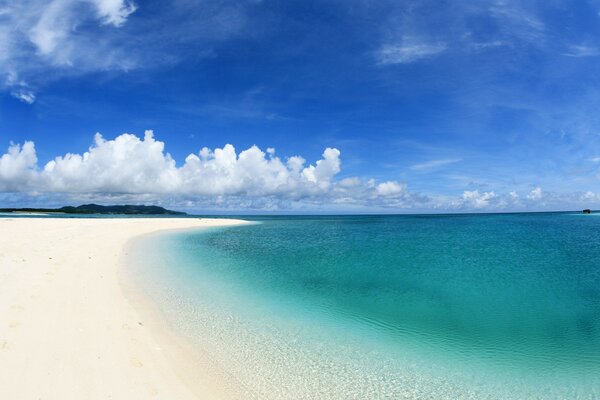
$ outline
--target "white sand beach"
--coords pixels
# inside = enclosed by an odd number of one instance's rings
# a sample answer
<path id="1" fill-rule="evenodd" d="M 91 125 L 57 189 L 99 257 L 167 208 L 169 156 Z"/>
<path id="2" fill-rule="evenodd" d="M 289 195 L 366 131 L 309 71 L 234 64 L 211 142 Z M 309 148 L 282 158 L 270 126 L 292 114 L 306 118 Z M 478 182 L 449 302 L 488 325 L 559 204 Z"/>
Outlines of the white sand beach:
<path id="1" fill-rule="evenodd" d="M 119 276 L 119 267 L 128 241 L 138 236 L 163 230 L 185 229 L 240 224 L 245 221 L 230 219 L 142 218 L 121 219 L 0 218 L 0 399 L 179 399 L 217 399 L 222 397 L 218 386 L 191 380 L 193 366 L 164 335 L 156 334 L 160 321 L 149 320 L 150 312 L 143 312 Z"/>

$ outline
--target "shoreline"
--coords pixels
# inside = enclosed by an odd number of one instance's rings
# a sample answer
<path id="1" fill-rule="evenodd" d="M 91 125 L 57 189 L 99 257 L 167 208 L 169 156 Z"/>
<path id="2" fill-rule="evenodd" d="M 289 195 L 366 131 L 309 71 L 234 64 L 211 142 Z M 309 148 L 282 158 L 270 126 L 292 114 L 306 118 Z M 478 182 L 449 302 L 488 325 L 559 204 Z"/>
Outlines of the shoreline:
<path id="1" fill-rule="evenodd" d="M 130 243 L 146 236 L 174 231 L 238 225 L 248 222 L 234 219 L 150 218 L 89 218 L 0 218 L 0 398 L 41 399 L 55 398 L 118 399 L 144 398 L 163 399 L 211 399 L 234 398 L 233 391 L 224 386 L 217 368 L 172 331 L 151 300 L 126 275 L 124 268 Z"/>
<path id="2" fill-rule="evenodd" d="M 139 261 L 132 253 L 133 249 L 149 239 L 159 236 L 195 231 L 196 227 L 191 228 L 169 229 L 151 232 L 133 237 L 125 243 L 119 262 L 118 276 L 123 294 L 139 314 L 141 319 L 145 321 L 144 325 L 150 332 L 160 346 L 176 374 L 198 399 L 207 400 L 246 400 L 254 397 L 243 389 L 243 385 L 235 376 L 229 373 L 207 352 L 182 335 L 169 323 L 168 318 L 144 286 L 137 281 L 135 274 L 128 270 Z M 215 225 L 207 228 L 218 228 L 231 225 Z M 242 224 L 252 224 L 252 222 L 241 220 Z"/>

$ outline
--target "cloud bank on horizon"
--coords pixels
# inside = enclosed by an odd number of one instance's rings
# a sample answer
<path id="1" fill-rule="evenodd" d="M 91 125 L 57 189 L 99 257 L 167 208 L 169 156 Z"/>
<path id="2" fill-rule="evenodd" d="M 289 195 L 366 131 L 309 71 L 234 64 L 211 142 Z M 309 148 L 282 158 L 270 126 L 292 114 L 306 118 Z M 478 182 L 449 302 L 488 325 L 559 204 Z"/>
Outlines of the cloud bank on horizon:
<path id="1" fill-rule="evenodd" d="M 119 198 L 141 200 L 169 201 L 190 207 L 210 205 L 226 208 L 287 208 L 294 203 L 309 205 L 323 203 L 356 205 L 381 202 L 398 205 L 408 204 L 418 198 L 407 191 L 406 186 L 394 181 L 376 183 L 372 180 L 365 182 L 358 178 L 333 181 L 341 169 L 340 151 L 334 148 L 325 148 L 321 158 L 309 166 L 301 156 L 292 156 L 282 160 L 271 147 L 264 152 L 255 145 L 238 153 L 231 144 L 213 150 L 206 147 L 186 157 L 181 167 L 164 149 L 166 144 L 155 139 L 152 131 L 146 131 L 143 139 L 131 134 L 123 134 L 112 140 L 106 140 L 99 133 L 95 135 L 94 144 L 83 154 L 68 154 L 56 157 L 42 166 L 38 165 L 35 144 L 29 140 L 23 144 L 11 144 L 7 152 L 0 157 L 0 192 L 15 194 L 20 193 L 30 198 L 41 195 L 58 194 L 68 199 L 89 198 L 104 200 Z"/>
<path id="2" fill-rule="evenodd" d="M 36 198 L 46 199 L 48 195 L 69 201 L 81 200 L 108 201 L 122 200 L 167 203 L 189 208 L 252 209 L 265 210 L 310 209 L 340 210 L 381 209 L 391 211 L 434 210 L 486 210 L 527 209 L 544 205 L 556 205 L 565 200 L 563 195 L 546 193 L 538 186 L 521 197 L 514 191 L 505 196 L 494 192 L 466 191 L 458 198 L 444 198 L 409 191 L 406 184 L 395 181 L 378 181 L 358 177 L 336 178 L 341 170 L 340 150 L 326 147 L 321 158 L 310 165 L 299 155 L 280 158 L 273 147 L 263 151 L 255 145 L 238 153 L 231 144 L 213 150 L 205 147 L 187 156 L 180 166 L 165 149 L 165 143 L 155 139 L 153 132 L 148 129 L 143 138 L 130 134 L 123 134 L 109 141 L 97 132 L 92 146 L 82 154 L 70 153 L 55 157 L 43 166 L 39 165 L 34 142 L 12 144 L 0 158 L 0 198 L 12 196 L 12 200 L 35 202 Z M 600 196 L 589 192 L 569 200 L 596 204 L 600 203 Z"/>

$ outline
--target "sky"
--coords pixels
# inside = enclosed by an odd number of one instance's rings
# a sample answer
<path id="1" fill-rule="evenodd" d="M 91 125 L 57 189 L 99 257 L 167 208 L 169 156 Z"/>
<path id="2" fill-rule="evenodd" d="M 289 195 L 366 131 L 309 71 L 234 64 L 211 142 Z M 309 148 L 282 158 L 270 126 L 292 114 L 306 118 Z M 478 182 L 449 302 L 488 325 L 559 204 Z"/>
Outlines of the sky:
<path id="1" fill-rule="evenodd" d="M 600 1 L 473 1 L 265 0 L 145 0 L 0 0 L 0 207 L 78 204 L 84 202 L 157 204 L 183 210 L 210 212 L 333 212 L 348 213 L 479 212 L 566 210 L 600 207 Z"/>

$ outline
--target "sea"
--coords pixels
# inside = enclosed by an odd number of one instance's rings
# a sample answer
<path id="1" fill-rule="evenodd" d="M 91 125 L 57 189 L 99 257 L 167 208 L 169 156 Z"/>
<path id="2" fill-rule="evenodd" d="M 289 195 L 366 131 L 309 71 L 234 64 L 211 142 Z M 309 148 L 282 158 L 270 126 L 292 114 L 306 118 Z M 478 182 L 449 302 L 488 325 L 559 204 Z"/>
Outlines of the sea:
<path id="1" fill-rule="evenodd" d="M 511 214 L 306 216 L 242 217 L 253 222 L 247 225 L 157 234 L 135 241 L 130 250 L 134 262 L 124 266 L 165 318 L 172 329 L 211 359 L 248 399 L 600 399 L 600 215 L 573 213 L 517 213 Z"/>

